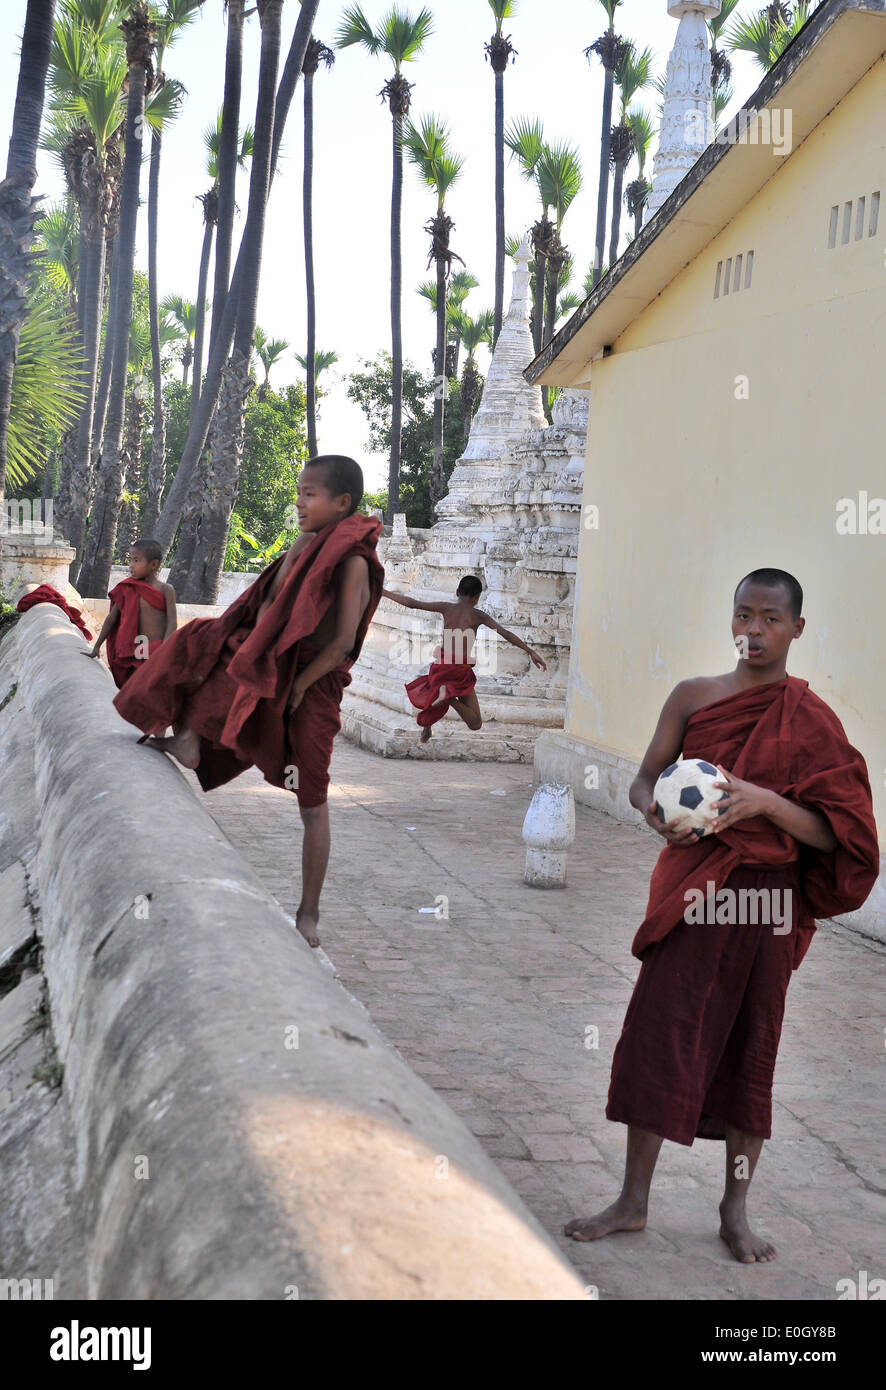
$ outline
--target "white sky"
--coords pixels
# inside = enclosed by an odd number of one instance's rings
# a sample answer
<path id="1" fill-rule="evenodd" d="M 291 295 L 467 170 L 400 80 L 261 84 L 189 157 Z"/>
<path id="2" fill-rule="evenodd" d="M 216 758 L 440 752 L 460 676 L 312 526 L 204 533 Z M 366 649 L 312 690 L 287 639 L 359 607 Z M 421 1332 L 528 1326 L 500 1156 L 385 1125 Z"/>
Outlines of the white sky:
<path id="1" fill-rule="evenodd" d="M 389 343 L 389 235 L 392 120 L 378 95 L 391 67 L 356 47 L 339 51 L 333 70 L 320 69 L 315 79 L 314 227 L 319 347 L 337 351 L 341 362 L 322 380 L 328 389 L 318 431 L 321 450 L 350 453 L 362 462 L 369 490 L 386 482 L 387 460 L 368 454 L 365 417 L 346 397 L 344 376 Z M 438 112 L 451 122 L 453 147 L 466 158 L 463 174 L 446 201 L 455 223 L 451 244 L 481 283 L 464 306 L 473 314 L 494 304 L 493 77 L 483 49 L 495 26 L 486 0 L 435 0 L 436 26 L 423 55 L 404 69 L 414 88 L 412 113 Z M 592 0 L 523 0 L 507 28 L 519 54 L 505 76 L 505 118 L 542 116 L 549 139 L 569 138 L 581 152 L 585 181 L 564 222 L 564 240 L 575 255 L 577 283 L 591 262 L 595 227 L 602 89 L 600 61 L 588 64 L 583 52 L 607 27 L 603 7 Z M 206 0 L 202 12 L 167 54 L 165 69 L 189 89 L 182 114 L 164 141 L 161 177 L 159 256 L 160 291 L 195 299 L 202 230 L 202 208 L 196 197 L 209 187 L 202 133 L 215 118 L 223 92 L 225 29 L 222 0 Z M 292 352 L 306 350 L 301 209 L 302 131 L 300 83 L 292 105 L 269 208 L 258 317 L 269 336 L 287 338 L 292 346 L 273 370 L 272 383 L 278 386 L 302 374 Z M 434 338 L 433 316 L 415 288 L 427 277 L 428 238 L 421 228 L 434 211 L 432 195 L 407 165 L 403 201 L 403 324 L 405 357 L 428 370 Z M 654 76 L 663 73 L 677 27 L 663 0 L 627 0 L 618 14 L 618 32 L 654 49 Z M 8 144 L 26 0 L 0 0 L 0 152 Z M 537 217 L 533 192 L 514 165 L 506 165 L 506 231 L 520 235 Z M 257 14 L 246 25 L 241 123 L 253 119 L 260 37 Z M 762 75 L 748 55 L 733 55 L 735 110 L 755 89 Z M 37 191 L 55 199 L 63 194 L 63 177 L 53 156 L 40 154 Z M 331 47 L 344 4 L 321 0 L 315 33 Z M 283 53 L 287 52 L 298 11 L 296 0 L 285 0 Z M 388 10 L 391 0 L 364 0 L 364 12 L 373 24 Z M 248 177 L 241 175 L 235 254 L 246 206 Z M 139 219 L 137 260 L 146 270 L 146 216 Z M 654 112 L 658 94 L 651 88 L 634 99 Z M 745 0 L 738 13 L 752 15 L 763 1 Z M 506 264 L 505 308 L 509 297 L 511 263 Z M 147 164 L 141 194 L 147 198 Z M 421 0 L 407 0 L 416 14 Z"/>

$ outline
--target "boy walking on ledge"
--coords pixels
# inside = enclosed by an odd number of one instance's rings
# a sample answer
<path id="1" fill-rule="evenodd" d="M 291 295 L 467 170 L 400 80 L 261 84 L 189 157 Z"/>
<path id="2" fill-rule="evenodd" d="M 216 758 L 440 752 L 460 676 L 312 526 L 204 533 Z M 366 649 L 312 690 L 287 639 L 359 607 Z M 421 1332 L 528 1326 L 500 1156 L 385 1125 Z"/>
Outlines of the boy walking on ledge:
<path id="1" fill-rule="evenodd" d="M 432 735 L 432 725 L 444 717 L 452 706 L 470 729 L 477 730 L 483 725 L 479 704 L 474 688 L 476 684 L 473 655 L 475 637 L 479 626 L 488 626 L 512 644 L 527 652 L 535 666 L 547 670 L 544 660 L 514 634 L 476 607 L 483 585 L 475 575 L 465 575 L 459 582 L 456 593 L 457 603 L 419 601 L 395 591 L 382 590 L 382 596 L 410 608 L 439 613 L 443 616 L 443 641 L 427 674 L 405 684 L 410 702 L 420 711 L 416 721 L 422 729 L 420 741 L 425 744 Z"/>
<path id="2" fill-rule="evenodd" d="M 328 773 L 334 739 L 340 728 L 340 701 L 381 595 L 384 573 L 375 550 L 382 523 L 356 511 L 363 493 L 363 472 L 352 458 L 326 454 L 308 460 L 299 476 L 297 510 L 301 533 L 292 547 L 263 571 L 252 585 L 217 619 L 195 619 L 171 635 L 117 695 L 114 702 L 121 716 L 142 729 L 155 747 L 173 754 L 182 765 L 194 769 L 204 791 L 220 786 L 255 764 L 269 783 L 296 793 L 304 827 L 301 901 L 296 917 L 298 928 L 311 946 L 318 946 L 319 900 L 329 856 Z M 161 737 L 171 724 L 175 736 Z"/>
<path id="3" fill-rule="evenodd" d="M 615 1050 L 606 1116 L 628 1126 L 625 1177 L 620 1197 L 599 1214 L 571 1221 L 564 1233 L 580 1241 L 646 1226 L 649 1189 L 663 1138 L 691 1146 L 695 1137 L 726 1140 L 726 1182 L 720 1209 L 720 1235 L 739 1262 L 771 1261 L 776 1253 L 770 1242 L 750 1229 L 746 1212 L 747 1191 L 765 1139 L 771 1135 L 772 1081 L 788 983 L 810 944 L 816 917 L 826 918 L 861 907 L 879 874 L 879 848 L 864 757 L 849 744 L 837 715 L 801 679 L 786 675 L 787 650 L 803 630 L 802 589 L 794 577 L 778 569 L 758 569 L 744 578 L 736 589 L 731 631 L 741 654 L 733 672 L 683 681 L 669 695 L 629 796 L 632 803 L 667 842 L 653 871 L 646 915 L 631 950 L 643 962 Z M 713 833 L 700 839 L 678 820 L 660 825 L 652 793 L 659 775 L 681 753 L 719 765 L 725 795 Z M 701 923 L 686 907 L 712 884 L 737 899 L 780 891 L 792 908 L 774 930 L 769 914 L 717 915 Z"/>

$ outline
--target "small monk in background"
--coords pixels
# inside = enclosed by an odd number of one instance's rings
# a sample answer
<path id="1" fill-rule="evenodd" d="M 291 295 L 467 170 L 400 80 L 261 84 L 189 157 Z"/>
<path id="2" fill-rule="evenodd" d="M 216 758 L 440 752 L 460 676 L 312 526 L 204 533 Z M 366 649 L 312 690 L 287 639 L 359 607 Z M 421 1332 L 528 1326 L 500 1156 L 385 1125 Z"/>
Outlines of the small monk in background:
<path id="1" fill-rule="evenodd" d="M 96 659 L 103 644 L 107 641 L 107 657 L 109 666 L 117 687 L 121 688 L 141 665 L 154 654 L 162 642 L 177 630 L 176 598 L 174 588 L 158 578 L 163 551 L 155 539 L 139 539 L 132 545 L 129 560 L 130 577 L 119 582 L 109 593 L 111 607 L 93 646 L 85 655 Z"/>
<path id="2" fill-rule="evenodd" d="M 690 1146 L 696 1137 L 725 1141 L 726 1169 L 719 1234 L 739 1263 L 770 1262 L 777 1252 L 766 1238 L 750 1229 L 746 1195 L 765 1141 L 771 1134 L 773 1076 L 789 982 L 811 942 L 816 920 L 855 910 L 864 903 L 879 875 L 879 847 L 868 776 L 863 755 L 850 745 L 839 719 L 802 679 L 785 674 L 788 651 L 804 630 L 803 591 L 794 575 L 768 567 L 746 575 L 735 591 L 731 634 L 740 654 L 734 670 L 681 681 L 669 695 L 630 792 L 631 803 L 666 841 L 652 874 L 646 916 L 631 945 L 642 964 L 614 1053 L 606 1117 L 628 1126 L 624 1187 L 615 1202 L 597 1214 L 569 1222 L 564 1233 L 581 1242 L 645 1227 L 650 1186 L 663 1139 Z M 700 839 L 680 818 L 662 826 L 653 791 L 658 777 L 682 753 L 685 758 L 701 758 L 720 767 L 722 796 L 712 833 Z M 688 908 L 699 894 L 715 893 L 718 910 L 701 922 Z M 790 904 L 777 918 L 769 902 Z M 734 912 L 744 893 L 745 911 Z"/>
<path id="3" fill-rule="evenodd" d="M 417 722 L 422 730 L 420 741 L 425 744 L 432 735 L 432 725 L 442 719 L 452 706 L 471 730 L 480 730 L 482 718 L 475 689 L 476 681 L 473 656 L 476 633 L 479 627 L 485 625 L 528 654 L 536 667 L 547 670 L 545 661 L 513 633 L 503 627 L 476 606 L 483 587 L 480 579 L 472 575 L 461 577 L 456 592 L 456 603 L 419 601 L 396 591 L 383 590 L 381 595 L 410 608 L 439 613 L 443 616 L 443 640 L 426 675 L 406 683 L 405 688 L 410 701 L 419 711 Z"/>
<path id="4" fill-rule="evenodd" d="M 298 479 L 297 512 L 301 535 L 218 618 L 194 619 L 177 631 L 114 698 L 119 714 L 144 731 L 143 739 L 196 772 L 204 792 L 220 786 L 255 764 L 270 784 L 296 793 L 304 827 L 301 900 L 296 916 L 297 927 L 311 946 L 318 946 L 319 901 L 330 851 L 330 830 L 327 798 L 333 741 L 341 726 L 340 702 L 382 591 L 384 572 L 375 552 L 382 522 L 357 511 L 363 494 L 363 473 L 356 461 L 345 456 L 325 455 L 308 459 Z"/>

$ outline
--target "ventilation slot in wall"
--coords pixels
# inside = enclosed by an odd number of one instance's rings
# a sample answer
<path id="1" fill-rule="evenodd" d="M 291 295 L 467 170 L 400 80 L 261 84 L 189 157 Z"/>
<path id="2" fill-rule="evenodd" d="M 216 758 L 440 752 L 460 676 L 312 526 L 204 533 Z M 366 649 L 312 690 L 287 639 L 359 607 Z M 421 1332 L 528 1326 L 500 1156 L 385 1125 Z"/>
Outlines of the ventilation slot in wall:
<path id="1" fill-rule="evenodd" d="M 874 191 L 869 200 L 865 194 L 852 201 L 847 201 L 842 206 L 838 204 L 831 206 L 828 227 L 828 249 L 834 249 L 837 244 L 838 228 L 840 233 L 840 245 L 847 245 L 851 240 L 858 241 L 864 237 L 866 221 L 868 237 L 876 236 L 879 217 L 880 191 Z"/>
<path id="2" fill-rule="evenodd" d="M 754 256 L 754 250 L 717 262 L 715 278 L 714 299 L 739 292 L 742 288 L 750 289 Z"/>

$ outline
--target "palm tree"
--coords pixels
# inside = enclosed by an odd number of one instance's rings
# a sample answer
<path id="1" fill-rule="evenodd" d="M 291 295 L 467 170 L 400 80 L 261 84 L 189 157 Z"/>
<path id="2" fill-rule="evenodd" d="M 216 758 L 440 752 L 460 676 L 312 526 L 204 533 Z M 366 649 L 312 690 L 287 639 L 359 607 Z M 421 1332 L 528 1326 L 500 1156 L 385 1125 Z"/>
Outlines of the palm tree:
<path id="1" fill-rule="evenodd" d="M 339 361 L 338 355 L 335 351 L 315 349 L 314 370 L 315 379 L 319 377 L 321 373 Z M 307 357 L 295 352 L 294 356 L 301 366 L 307 373 Z"/>
<path id="2" fill-rule="evenodd" d="M 625 190 L 625 199 L 629 213 L 634 219 L 634 236 L 639 235 L 645 210 L 652 187 L 645 175 L 646 160 L 656 128 L 651 115 L 645 108 L 634 107 L 627 114 L 627 121 L 630 127 L 633 146 L 638 162 L 638 170 L 636 178 L 629 183 Z"/>
<path id="3" fill-rule="evenodd" d="M 229 286 L 237 167 L 243 167 L 244 155 L 239 130 L 242 77 L 242 53 L 245 0 L 229 0 L 227 7 L 228 25 L 227 30 L 223 102 L 217 126 L 216 142 L 211 151 L 215 161 L 215 168 L 211 170 L 216 194 L 216 244 L 212 316 L 210 332 L 210 351 L 217 335 Z"/>
<path id="4" fill-rule="evenodd" d="M 721 0 L 719 14 L 706 20 L 710 39 L 711 76 L 712 90 L 715 95 L 730 84 L 731 74 L 731 64 L 725 52 L 718 47 L 718 41 L 728 20 L 741 0 Z"/>
<path id="5" fill-rule="evenodd" d="M 8 450 L 9 418 L 15 360 L 21 332 L 26 316 L 26 290 L 36 207 L 30 196 L 36 177 L 36 159 L 53 31 L 54 0 L 28 0 L 5 180 L 0 185 L 0 245 L 4 249 L 0 264 L 0 502 L 4 495 Z"/>
<path id="6" fill-rule="evenodd" d="M 547 259 L 553 247 L 555 229 L 548 217 L 549 208 L 543 204 L 542 217 L 532 226 L 531 233 L 535 256 L 531 322 L 534 349 L 536 356 L 541 349 L 544 320 L 544 294 Z M 523 176 L 538 186 L 537 166 L 544 147 L 543 127 L 540 121 L 519 120 L 511 123 L 504 135 L 504 141 L 513 156 L 520 163 Z"/>
<path id="7" fill-rule="evenodd" d="M 429 263 L 436 261 L 436 322 L 435 387 L 433 413 L 433 457 L 429 480 L 429 496 L 432 510 L 445 494 L 446 484 L 443 454 L 443 427 L 447 385 L 446 366 L 447 328 L 446 303 L 447 282 L 455 254 L 450 248 L 450 235 L 454 224 L 444 208 L 446 195 L 460 175 L 464 160 L 448 148 L 450 129 L 439 116 L 425 116 L 418 124 L 406 121 L 402 144 L 409 160 L 418 170 L 424 184 L 435 192 L 437 201 L 436 213 L 424 228 L 432 238 Z"/>
<path id="8" fill-rule="evenodd" d="M 744 51 L 750 53 L 763 70 L 768 72 L 804 26 L 816 6 L 808 0 L 801 0 L 794 6 L 781 0 L 775 1 L 751 19 L 737 19 L 725 37 L 727 47 L 732 51 Z"/>
<path id="9" fill-rule="evenodd" d="M 452 380 L 457 375 L 461 341 L 456 310 L 461 307 L 470 291 L 479 286 L 479 282 L 470 271 L 463 269 L 452 274 L 448 280 L 446 300 L 447 340 L 445 371 L 448 379 Z M 417 293 L 427 301 L 430 310 L 436 317 L 437 309 L 437 279 L 426 281 L 419 285 Z M 431 354 L 435 372 L 438 371 L 436 346 Z"/>
<path id="10" fill-rule="evenodd" d="M 391 446 L 386 519 L 390 524 L 399 505 L 403 362 L 401 313 L 402 285 L 401 215 L 403 168 L 402 137 L 403 123 L 409 113 L 411 85 L 401 73 L 403 64 L 416 58 L 433 30 L 433 18 L 429 9 L 423 8 L 414 19 L 409 11 L 395 6 L 383 17 L 378 30 L 373 30 L 359 6 L 352 6 L 345 10 L 335 45 L 342 48 L 358 43 L 373 55 L 385 54 L 394 64 L 394 74 L 385 82 L 381 96 L 388 101 L 393 127 L 393 166 L 391 208 L 391 324 L 392 346 L 392 409 Z"/>
<path id="11" fill-rule="evenodd" d="M 612 129 L 612 98 L 615 85 L 615 72 L 625 44 L 615 31 L 615 12 L 623 0 L 599 0 L 609 21 L 605 32 L 585 50 L 585 56 L 590 63 L 592 52 L 596 54 L 603 66 L 603 123 L 600 138 L 600 182 L 597 194 L 597 234 L 594 246 L 594 285 L 600 279 L 606 242 L 606 207 L 609 196 L 609 145 Z"/>
<path id="12" fill-rule="evenodd" d="M 561 233 L 566 212 L 581 188 L 582 179 L 580 162 L 576 148 L 564 142 L 552 146 L 545 143 L 537 164 L 537 180 L 543 205 L 552 209 L 555 214 L 554 233 L 547 259 L 547 304 L 541 346 L 545 345 L 553 336 L 556 317 L 557 297 L 564 271 L 568 280 L 570 273 L 568 249 L 562 244 Z"/>
<path id="13" fill-rule="evenodd" d="M 86 374 L 74 448 L 63 452 L 54 519 L 77 554 L 71 572 L 75 575 L 82 552 L 91 487 L 93 430 L 104 296 L 106 248 L 114 238 L 119 209 L 120 139 L 126 110 L 123 92 L 128 67 L 115 28 L 121 7 L 112 0 L 100 0 L 97 8 L 66 0 L 58 15 L 52 39 L 50 73 L 50 124 L 43 145 L 56 153 L 62 165 L 68 190 L 78 205 L 80 217 L 80 249 L 78 279 L 78 315 Z"/>
<path id="14" fill-rule="evenodd" d="M 118 512 L 123 489 L 122 446 L 129 336 L 132 312 L 132 286 L 145 113 L 145 98 L 153 79 L 153 56 L 156 28 L 145 0 L 134 0 L 128 17 L 121 22 L 126 42 L 128 92 L 119 232 L 115 246 L 119 298 L 113 318 L 108 321 L 105 352 L 110 351 L 112 363 L 107 415 L 95 498 L 77 586 L 86 596 L 106 593 L 113 554 Z"/>
<path id="15" fill-rule="evenodd" d="M 509 62 L 514 60 L 516 53 L 509 36 L 502 34 L 503 21 L 516 13 L 516 0 L 487 0 L 495 18 L 495 31 L 485 47 L 486 55 L 491 64 L 494 75 L 495 107 L 495 213 L 496 239 L 495 264 L 495 294 L 493 348 L 501 330 L 503 311 L 505 252 L 504 173 L 504 117 L 503 76 Z"/>
<path id="16" fill-rule="evenodd" d="M 189 367 L 193 359 L 193 339 L 196 329 L 197 310 L 195 303 L 176 295 L 167 295 L 160 304 L 160 311 L 165 315 L 167 320 L 175 324 L 180 331 L 175 335 L 183 344 L 181 355 L 182 367 L 182 384 L 187 385 Z M 204 307 L 204 313 L 208 311 L 208 303 Z"/>
<path id="17" fill-rule="evenodd" d="M 272 162 L 276 84 L 280 55 L 283 0 L 260 0 L 261 46 L 247 229 L 251 223 L 256 233 L 248 240 L 244 231 L 245 254 L 243 276 L 237 295 L 232 350 L 221 377 L 209 448 L 209 462 L 205 494 L 185 590 L 186 600 L 214 604 L 225 556 L 227 535 L 238 485 L 243 445 L 246 401 L 251 388 L 250 371 L 256 315 L 267 198 Z M 221 322 L 215 346 L 225 341 Z"/>
<path id="18" fill-rule="evenodd" d="M 124 487 L 118 519 L 115 547 L 118 563 L 124 563 L 137 533 L 141 487 L 142 445 L 148 392 L 148 374 L 151 364 L 152 349 L 149 319 L 134 316 L 131 324 L 128 348 L 128 366 L 126 423 L 123 437 L 122 460 Z"/>
<path id="19" fill-rule="evenodd" d="M 258 390 L 259 399 L 264 399 L 269 388 L 269 379 L 270 371 L 276 362 L 290 346 L 288 340 L 280 339 L 269 339 L 260 327 L 256 326 L 253 338 L 254 350 L 261 362 L 264 370 L 264 379 Z"/>
<path id="20" fill-rule="evenodd" d="M 60 322 L 58 308 L 45 289 L 28 283 L 26 313 L 19 337 L 13 375 L 7 439 L 7 479 L 15 488 L 24 485 L 44 463 L 43 444 L 48 434 L 62 438 L 78 417 L 85 383 L 81 348 L 74 317 Z"/>
<path id="21" fill-rule="evenodd" d="M 320 0 L 301 0 L 301 7 L 276 93 L 268 94 L 267 86 L 260 88 L 259 108 L 263 114 L 269 104 L 272 112 L 272 136 L 267 156 L 262 150 L 262 166 L 257 173 L 254 156 L 245 226 L 217 334 L 213 336 L 197 417 L 189 431 L 174 479 L 168 491 L 155 530 L 155 536 L 165 551 L 174 540 L 217 407 L 230 353 L 240 320 L 251 320 L 246 347 L 248 351 L 254 327 L 268 192 L 273 179 L 286 122 Z M 267 12 L 267 0 L 262 0 L 259 16 L 263 19 Z M 256 156 L 260 147 L 256 136 Z"/>
<path id="22" fill-rule="evenodd" d="M 456 307 L 451 315 L 467 352 L 461 379 L 461 397 L 464 414 L 464 438 L 466 444 L 469 438 L 473 418 L 480 396 L 483 383 L 476 364 L 476 352 L 481 343 L 491 343 L 494 326 L 494 311 L 486 310 L 474 320 L 463 310 Z"/>
<path id="23" fill-rule="evenodd" d="M 312 36 L 307 49 L 303 66 L 304 86 L 304 156 L 303 179 L 303 221 L 305 256 L 307 321 L 306 415 L 309 458 L 317 455 L 316 416 L 316 382 L 314 370 L 316 343 L 316 311 L 313 245 L 312 187 L 313 183 L 313 78 L 322 62 L 330 69 L 335 61 L 335 53 L 322 42 Z"/>
<path id="24" fill-rule="evenodd" d="M 635 151 L 633 125 L 628 116 L 629 108 L 635 94 L 649 83 L 654 54 L 649 47 L 638 53 L 633 43 L 628 41 L 623 47 L 615 73 L 615 80 L 619 88 L 620 102 L 619 122 L 612 128 L 610 156 L 614 171 L 612 217 L 608 263 L 613 264 L 618 257 L 623 182 L 626 168 Z"/>
<path id="25" fill-rule="evenodd" d="M 144 518 L 145 529 L 149 535 L 159 509 L 159 500 L 165 473 L 165 423 L 160 356 L 161 334 L 157 269 L 160 164 L 164 126 L 179 112 L 182 90 L 179 83 L 169 84 L 162 69 L 165 50 L 173 44 L 179 32 L 190 23 L 202 0 L 165 0 L 165 7 L 158 15 L 155 92 L 172 89 L 173 100 L 168 114 L 152 124 L 148 201 L 148 284 L 153 406 L 152 435 L 152 453 L 149 475 L 155 481 L 160 480 L 160 492 L 149 489 Z"/>

